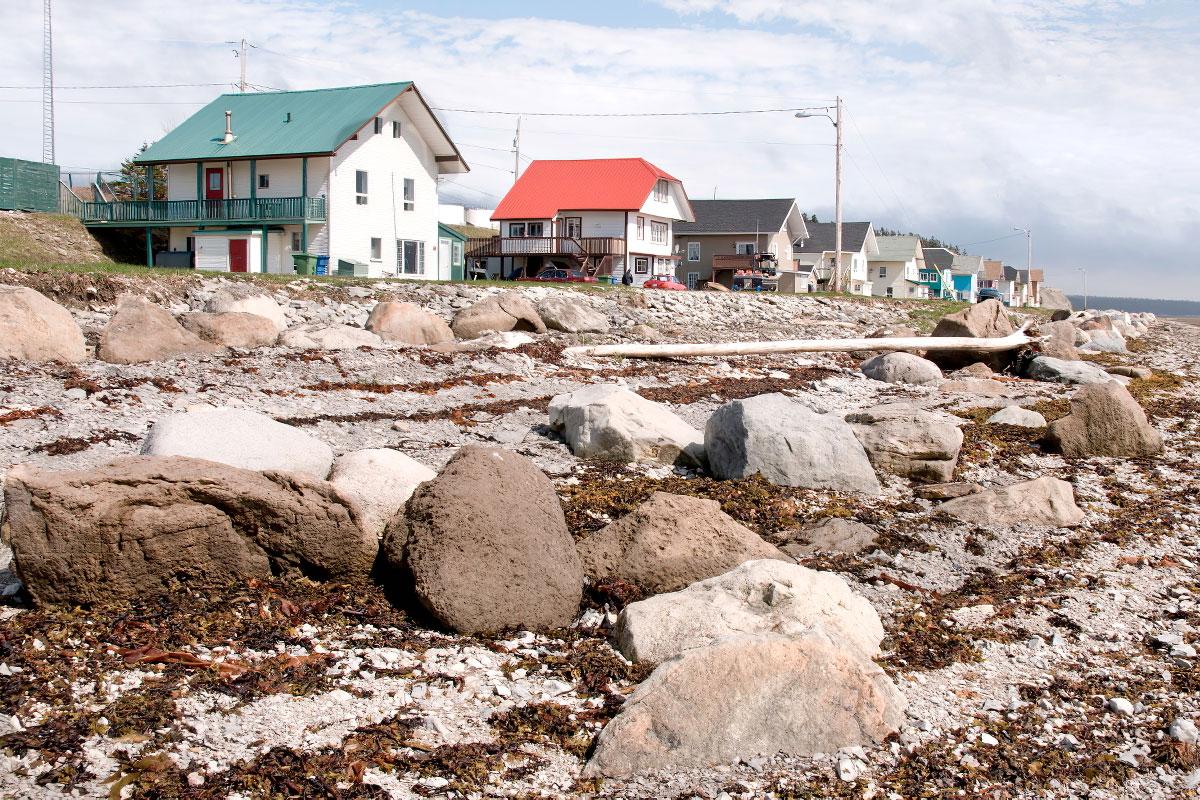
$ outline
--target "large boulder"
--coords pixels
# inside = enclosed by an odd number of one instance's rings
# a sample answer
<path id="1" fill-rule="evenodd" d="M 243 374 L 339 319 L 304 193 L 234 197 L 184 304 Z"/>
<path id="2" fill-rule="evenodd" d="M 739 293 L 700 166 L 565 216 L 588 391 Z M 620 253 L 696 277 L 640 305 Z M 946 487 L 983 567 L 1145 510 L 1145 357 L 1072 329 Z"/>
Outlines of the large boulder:
<path id="1" fill-rule="evenodd" d="M 98 357 L 108 363 L 127 364 L 165 360 L 188 354 L 203 354 L 221 352 L 222 346 L 204 340 L 179 324 L 167 310 L 136 295 L 127 294 L 119 298 L 117 310 L 101 333 Z"/>
<path id="2" fill-rule="evenodd" d="M 375 448 L 356 451 L 337 457 L 329 474 L 328 481 L 357 503 L 361 512 L 364 529 L 381 538 L 387 524 L 397 512 L 401 510 L 418 485 L 435 477 L 437 472 L 395 449 Z"/>
<path id="3" fill-rule="evenodd" d="M 557 294 L 546 298 L 537 305 L 537 311 L 547 328 L 569 333 L 583 333 L 588 332 L 601 333 L 609 330 L 610 324 L 606 316 L 593 308 L 563 294 Z"/>
<path id="4" fill-rule="evenodd" d="M 680 418 L 664 405 L 647 399 L 623 387 L 609 384 L 597 384 L 552 398 L 548 410 L 550 426 L 562 434 L 574 454 L 579 457 L 621 462 L 650 462 L 670 464 L 680 461 L 698 465 L 704 461 L 703 435 Z"/>
<path id="5" fill-rule="evenodd" d="M 365 329 L 343 324 L 325 324 L 313 323 L 286 330 L 279 335 L 279 345 L 300 349 L 346 350 L 367 347 L 375 348 L 383 346 L 383 340 L 377 335 Z"/>
<path id="6" fill-rule="evenodd" d="M 759 473 L 767 480 L 778 485 L 878 494 L 880 486 L 866 452 L 849 425 L 836 414 L 817 414 L 798 401 L 779 392 L 730 402 L 717 409 L 707 422 L 704 436 L 705 448 L 712 474 L 720 479 L 743 478 Z"/>
<path id="7" fill-rule="evenodd" d="M 302 473 L 323 479 L 328 475 L 333 461 L 333 451 L 327 444 L 297 428 L 278 422 L 267 416 L 247 409 L 231 408 L 216 408 L 177 413 L 157 419 L 153 424 L 142 446 L 142 454 L 154 456 L 183 456 L 213 461 L 251 470 L 276 470 Z"/>
<path id="8" fill-rule="evenodd" d="M 21 464 L 9 470 L 3 494 L 18 576 L 38 603 L 86 604 L 169 592 L 175 580 L 198 584 L 252 578 L 265 579 L 284 571 L 314 578 L 356 582 L 367 581 L 378 550 L 377 538 L 362 531 L 355 506 L 328 483 L 294 473 L 258 472 L 191 458 L 127 457 L 97 469 L 57 472 Z"/>
<path id="9" fill-rule="evenodd" d="M 1026 367 L 1025 376 L 1033 380 L 1069 384 L 1087 384 L 1112 382 L 1114 378 L 1101 367 L 1090 362 L 1082 361 L 1069 361 L 1043 355 L 1032 359 Z"/>
<path id="10" fill-rule="evenodd" d="M 831 572 L 821 572 L 779 560 L 750 560 L 721 575 L 693 583 L 682 590 L 654 596 L 628 605 L 619 616 L 615 632 L 619 650 L 631 661 L 662 662 L 692 648 L 710 645 L 727 637 L 746 634 L 778 634 L 797 638 L 819 627 L 834 641 L 854 647 L 867 659 L 879 654 L 884 631 L 879 617 L 868 600 L 852 591 L 844 579 Z"/>
<path id="11" fill-rule="evenodd" d="M 230 284 L 220 288 L 206 301 L 205 311 L 215 313 L 235 312 L 253 314 L 270 320 L 274 325 L 277 332 L 281 332 L 287 328 L 286 316 L 283 308 L 270 296 L 251 285 L 243 284 Z"/>
<path id="12" fill-rule="evenodd" d="M 530 331 L 540 333 L 546 333 L 546 327 L 533 304 L 520 293 L 510 291 L 489 297 L 456 313 L 450 326 L 456 336 L 463 339 L 474 339 L 487 330 L 500 332 L 511 331 Z"/>
<path id="13" fill-rule="evenodd" d="M 1042 287 L 1039 292 L 1039 296 L 1041 307 L 1046 309 L 1072 311 L 1073 307 L 1071 302 L 1064 292 L 1060 289 L 1048 287 Z"/>
<path id="14" fill-rule="evenodd" d="M 181 315 L 180 321 L 185 328 L 206 341 L 223 346 L 249 349 L 273 345 L 280 334 L 273 321 L 260 315 L 243 312 L 193 312 Z"/>
<path id="15" fill-rule="evenodd" d="M 381 553 L 393 576 L 408 580 L 418 600 L 440 625 L 464 633 L 492 633 L 509 629 L 554 629 L 572 622 L 582 596 L 583 571 L 553 484 L 529 459 L 507 450 L 471 446 L 462 448 L 436 478 L 420 485 L 410 498 L 404 514 L 397 514 L 387 528 Z"/>
<path id="16" fill-rule="evenodd" d="M 1089 340 L 1078 348 L 1084 351 L 1091 352 L 1128 353 L 1126 336 L 1114 329 L 1098 328 L 1087 330 Z"/>
<path id="17" fill-rule="evenodd" d="M 593 582 L 615 577 L 650 593 L 669 592 L 686 586 L 690 583 L 717 575 L 752 559 L 789 558 L 722 511 L 719 503 L 712 500 L 658 492 L 632 512 L 578 542 L 577 546 L 585 573 Z"/>
<path id="18" fill-rule="evenodd" d="M 1082 523 L 1085 518 L 1084 512 L 1076 505 L 1072 485 L 1049 475 L 1038 478 L 949 500 L 936 508 L 937 513 L 968 523 L 985 527 L 1000 525 L 1026 525 L 1044 527 L 1073 527 Z"/>
<path id="19" fill-rule="evenodd" d="M 417 345 L 429 345 L 453 341 L 454 335 L 449 326 L 442 318 L 412 303 L 386 301 L 378 303 L 372 308 L 365 326 L 367 330 L 379 336 L 382 340 Z"/>
<path id="20" fill-rule="evenodd" d="M 618 777 L 662 769 L 709 768 L 780 751 L 801 756 L 835 752 L 841 748 L 879 743 L 901 725 L 906 702 L 887 675 L 855 648 L 815 630 L 801 638 L 773 635 L 730 637 L 709 646 L 687 650 L 660 665 L 628 698 L 619 714 L 601 731 L 584 775 Z"/>
<path id="21" fill-rule="evenodd" d="M 1065 320 L 1040 323 L 1037 329 L 1037 334 L 1049 337 L 1047 341 L 1040 343 L 1039 348 L 1042 355 L 1067 360 L 1079 360 L 1076 344 L 1081 343 L 1084 338 L 1078 328 L 1073 324 Z"/>
<path id="22" fill-rule="evenodd" d="M 1071 412 L 1050 425 L 1045 441 L 1048 448 L 1071 458 L 1098 456 L 1141 458 L 1160 454 L 1163 449 L 1163 437 L 1148 423 L 1144 410 L 1124 386 L 1114 381 L 1108 383 L 1088 385 L 1078 390 L 1071 399 Z"/>
<path id="23" fill-rule="evenodd" d="M 927 411 L 905 403 L 882 404 L 850 415 L 846 418 L 865 450 L 872 464 L 877 470 L 925 482 L 945 482 L 952 478 L 964 436 L 953 418 L 946 414 Z"/>
<path id="24" fill-rule="evenodd" d="M 88 354 L 83 333 L 68 310 L 36 291 L 25 287 L 0 284 L 0 357 L 36 361 L 76 362 L 84 360 Z"/>
<path id="25" fill-rule="evenodd" d="M 930 336 L 939 337 L 995 338 L 1009 336 L 1015 330 L 1003 305 L 997 300 L 989 299 L 957 312 L 941 317 Z M 1012 362 L 1015 352 L 985 353 L 969 351 L 932 351 L 927 354 L 927 358 L 946 370 L 956 369 L 981 360 L 994 370 L 1002 370 Z"/>
<path id="26" fill-rule="evenodd" d="M 944 378 L 939 367 L 931 361 L 911 353 L 903 352 L 890 352 L 875 356 L 862 363 L 860 369 L 865 376 L 874 380 L 890 383 L 900 383 L 920 385 L 938 383 Z"/>
<path id="27" fill-rule="evenodd" d="M 827 517 L 816 522 L 807 524 L 800 528 L 793 540 L 781 547 L 784 553 L 797 559 L 807 558 L 822 552 L 856 554 L 874 547 L 877 535 L 876 531 L 868 525 L 854 520 L 837 517 Z"/>

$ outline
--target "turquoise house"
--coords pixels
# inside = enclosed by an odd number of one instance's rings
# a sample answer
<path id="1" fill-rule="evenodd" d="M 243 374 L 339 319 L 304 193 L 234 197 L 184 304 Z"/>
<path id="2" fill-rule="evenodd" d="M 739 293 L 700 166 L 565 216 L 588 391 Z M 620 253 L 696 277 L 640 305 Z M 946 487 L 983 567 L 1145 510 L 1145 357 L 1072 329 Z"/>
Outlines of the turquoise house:
<path id="1" fill-rule="evenodd" d="M 954 286 L 951 272 L 955 255 L 952 251 L 944 248 L 932 247 L 923 247 L 924 265 L 919 273 L 919 282 L 928 287 L 928 294 L 930 299 L 955 299 Z"/>

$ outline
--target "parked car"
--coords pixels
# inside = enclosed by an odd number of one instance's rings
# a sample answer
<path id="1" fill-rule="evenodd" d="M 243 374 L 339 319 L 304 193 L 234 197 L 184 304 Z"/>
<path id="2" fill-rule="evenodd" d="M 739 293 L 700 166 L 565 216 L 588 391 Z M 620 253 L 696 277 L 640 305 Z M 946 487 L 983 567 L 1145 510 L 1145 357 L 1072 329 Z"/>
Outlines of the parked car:
<path id="1" fill-rule="evenodd" d="M 688 290 L 686 285 L 678 281 L 675 275 L 665 274 L 663 275 L 656 275 L 647 280 L 643 284 L 643 288 L 652 289 L 659 289 L 673 291 L 686 291 Z"/>
<path id="2" fill-rule="evenodd" d="M 982 288 L 978 290 L 977 297 L 977 302 L 982 302 L 989 299 L 995 299 L 1004 303 L 1004 297 L 1002 292 L 994 288 Z"/>
<path id="3" fill-rule="evenodd" d="M 553 282 L 598 283 L 597 279 L 578 270 L 569 270 L 554 268 L 549 268 L 543 270 L 533 277 L 526 277 L 518 278 L 519 281 Z"/>

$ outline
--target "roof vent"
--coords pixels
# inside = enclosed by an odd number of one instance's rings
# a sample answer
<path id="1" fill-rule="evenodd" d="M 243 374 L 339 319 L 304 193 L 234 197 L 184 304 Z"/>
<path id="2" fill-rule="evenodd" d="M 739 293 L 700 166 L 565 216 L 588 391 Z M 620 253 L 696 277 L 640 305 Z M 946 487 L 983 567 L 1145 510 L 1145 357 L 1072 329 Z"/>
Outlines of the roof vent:
<path id="1" fill-rule="evenodd" d="M 228 144 L 233 142 L 236 137 L 235 136 L 232 131 L 231 125 L 232 111 L 230 110 L 225 110 L 226 124 L 226 129 L 221 141 L 222 144 Z"/>

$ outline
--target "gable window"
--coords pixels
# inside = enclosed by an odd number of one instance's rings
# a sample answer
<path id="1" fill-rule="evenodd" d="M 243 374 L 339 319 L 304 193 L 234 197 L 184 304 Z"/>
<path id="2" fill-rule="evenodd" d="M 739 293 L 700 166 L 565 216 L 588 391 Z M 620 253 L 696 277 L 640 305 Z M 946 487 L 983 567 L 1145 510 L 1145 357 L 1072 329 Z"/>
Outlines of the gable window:
<path id="1" fill-rule="evenodd" d="M 382 261 L 382 238 L 371 237 L 370 242 L 370 259 L 373 261 Z"/>
<path id="2" fill-rule="evenodd" d="M 258 189 L 265 189 L 270 187 L 270 179 L 269 174 L 258 174 Z"/>
<path id="3" fill-rule="evenodd" d="M 668 226 L 666 222 L 651 221 L 651 241 L 655 243 L 665 243 L 667 239 L 667 232 Z"/>
<path id="4" fill-rule="evenodd" d="M 392 121 L 392 138 L 397 139 L 402 138 L 402 126 L 400 121 Z"/>
<path id="5" fill-rule="evenodd" d="M 397 240 L 397 257 L 398 271 L 404 274 L 415 275 L 424 274 L 425 242 L 415 240 Z"/>
<path id="6" fill-rule="evenodd" d="M 355 172 L 356 190 L 356 203 L 359 205 L 366 205 L 368 200 L 368 172 L 359 170 Z"/>
<path id="7" fill-rule="evenodd" d="M 880 266 L 878 276 L 880 278 L 887 278 L 887 268 L 884 266 Z"/>
<path id="8" fill-rule="evenodd" d="M 701 253 L 701 242 L 688 242 L 687 247 L 687 258 L 689 262 L 696 262 L 700 261 Z"/>
<path id="9" fill-rule="evenodd" d="M 653 195 L 654 199 L 659 202 L 666 202 L 668 195 L 668 185 L 666 179 L 658 179 L 655 184 Z"/>
<path id="10" fill-rule="evenodd" d="M 509 236 L 513 238 L 524 238 L 526 229 L 525 223 L 509 223 Z"/>
<path id="11" fill-rule="evenodd" d="M 408 177 L 403 180 L 403 209 L 406 211 L 413 211 L 415 207 L 415 180 Z"/>
<path id="12" fill-rule="evenodd" d="M 380 117 L 374 117 L 374 133 L 378 134 L 382 133 L 384 120 Z"/>
<path id="13" fill-rule="evenodd" d="M 637 216 L 636 222 L 637 240 L 645 240 L 645 218 L 641 216 Z"/>

